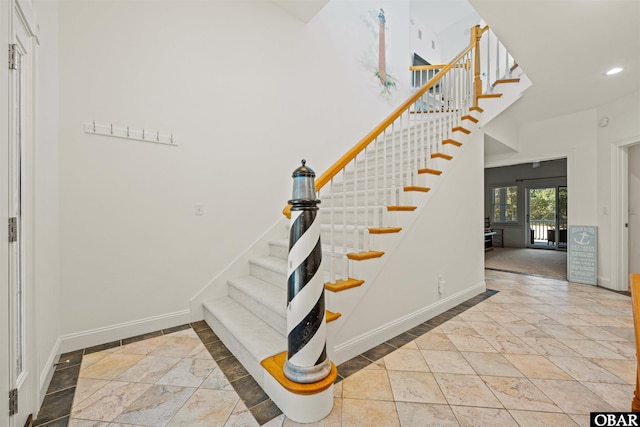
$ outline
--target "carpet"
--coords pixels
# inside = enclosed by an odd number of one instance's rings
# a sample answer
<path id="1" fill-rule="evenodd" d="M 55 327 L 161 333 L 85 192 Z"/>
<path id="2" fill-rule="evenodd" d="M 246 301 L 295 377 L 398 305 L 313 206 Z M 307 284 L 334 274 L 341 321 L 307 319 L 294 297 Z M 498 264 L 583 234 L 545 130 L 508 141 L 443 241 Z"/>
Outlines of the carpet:
<path id="1" fill-rule="evenodd" d="M 551 277 L 566 280 L 567 278 L 567 253 L 563 251 L 537 249 L 497 248 L 493 250 L 485 253 L 485 268 L 490 269 L 521 273 Z"/>

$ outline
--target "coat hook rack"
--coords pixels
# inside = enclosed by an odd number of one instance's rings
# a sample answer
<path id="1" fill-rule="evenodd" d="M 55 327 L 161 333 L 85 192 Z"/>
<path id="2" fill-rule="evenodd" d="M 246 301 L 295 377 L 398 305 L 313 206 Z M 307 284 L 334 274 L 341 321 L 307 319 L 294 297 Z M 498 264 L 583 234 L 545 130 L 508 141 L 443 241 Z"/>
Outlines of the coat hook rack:
<path id="1" fill-rule="evenodd" d="M 85 133 L 108 136 L 120 138 L 147 142 L 157 144 L 161 144 L 173 146 L 178 146 L 173 133 L 167 134 L 162 134 L 158 131 L 154 132 L 156 133 L 155 138 L 147 133 L 144 128 L 138 129 L 130 128 L 130 126 L 120 127 L 114 126 L 112 123 L 103 125 L 97 124 L 94 120 L 90 123 L 86 123 L 84 126 Z"/>

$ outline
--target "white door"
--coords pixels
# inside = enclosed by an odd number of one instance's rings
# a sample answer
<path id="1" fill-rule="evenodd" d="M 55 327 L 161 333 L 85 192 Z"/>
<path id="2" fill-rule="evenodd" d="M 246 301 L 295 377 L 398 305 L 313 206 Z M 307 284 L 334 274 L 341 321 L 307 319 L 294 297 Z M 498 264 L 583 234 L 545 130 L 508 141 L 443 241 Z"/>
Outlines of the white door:
<path id="1" fill-rule="evenodd" d="M 629 176 L 628 187 L 628 217 L 629 237 L 628 241 L 629 251 L 629 273 L 640 273 L 640 144 L 632 146 L 628 148 L 628 172 Z"/>
<path id="2" fill-rule="evenodd" d="M 32 88 L 33 64 L 32 40 L 17 7 L 12 17 L 13 35 L 10 48 L 9 93 L 9 136 L 8 153 L 9 195 L 8 199 L 9 235 L 8 249 L 9 279 L 9 390 L 15 396 L 10 398 L 9 419 L 9 427 L 22 427 L 32 413 L 35 400 L 35 389 L 37 378 L 34 367 L 32 320 L 34 316 L 32 308 L 33 295 L 31 291 L 28 265 L 31 261 L 29 254 L 32 250 L 29 240 L 31 229 L 29 225 L 29 203 L 30 145 L 32 137 L 31 127 L 33 106 Z"/>
<path id="3" fill-rule="evenodd" d="M 0 427 L 9 425 L 8 393 L 9 389 L 9 327 L 7 314 L 9 305 L 8 299 L 9 295 L 8 286 L 8 244 L 7 233 L 2 229 L 0 244 Z M 9 114 L 8 110 L 9 106 L 8 98 L 9 88 L 9 69 L 3 63 L 0 67 L 0 127 L 3 131 L 0 134 L 0 189 L 0 207 L 1 219 L 0 226 L 5 227 L 8 222 L 8 132 Z M 1 53 L 10 44 L 9 38 L 10 34 L 8 30 L 11 18 L 11 9 L 8 2 L 0 2 L 0 41 Z"/>

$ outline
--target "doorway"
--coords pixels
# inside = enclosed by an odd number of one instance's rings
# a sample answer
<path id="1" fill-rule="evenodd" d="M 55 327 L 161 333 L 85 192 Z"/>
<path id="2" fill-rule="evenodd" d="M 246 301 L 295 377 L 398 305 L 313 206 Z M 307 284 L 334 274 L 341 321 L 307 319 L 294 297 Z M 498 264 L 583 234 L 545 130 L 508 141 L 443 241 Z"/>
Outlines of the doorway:
<path id="1" fill-rule="evenodd" d="M 527 246 L 531 248 L 559 249 L 566 250 L 567 246 L 568 191 L 566 186 L 545 186 L 541 187 L 527 188 L 526 197 L 526 219 L 528 232 L 527 239 Z"/>
<path id="2" fill-rule="evenodd" d="M 628 252 L 629 266 L 628 271 L 631 273 L 640 273 L 640 144 L 636 144 L 628 148 L 628 226 L 629 230 L 628 243 Z"/>

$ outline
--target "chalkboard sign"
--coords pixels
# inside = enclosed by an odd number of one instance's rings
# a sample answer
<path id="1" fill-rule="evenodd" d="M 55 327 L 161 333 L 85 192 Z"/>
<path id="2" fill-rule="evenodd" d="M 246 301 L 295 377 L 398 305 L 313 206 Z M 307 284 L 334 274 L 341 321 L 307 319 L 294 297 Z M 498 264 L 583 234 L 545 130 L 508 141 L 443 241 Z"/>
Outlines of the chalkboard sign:
<path id="1" fill-rule="evenodd" d="M 568 281 L 593 285 L 597 285 L 597 227 L 593 226 L 569 226 L 568 253 Z"/>

